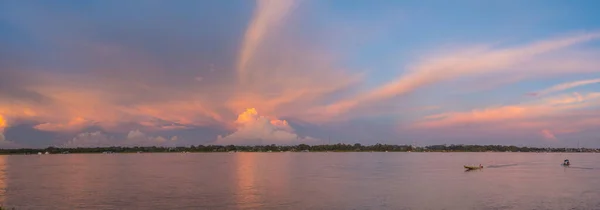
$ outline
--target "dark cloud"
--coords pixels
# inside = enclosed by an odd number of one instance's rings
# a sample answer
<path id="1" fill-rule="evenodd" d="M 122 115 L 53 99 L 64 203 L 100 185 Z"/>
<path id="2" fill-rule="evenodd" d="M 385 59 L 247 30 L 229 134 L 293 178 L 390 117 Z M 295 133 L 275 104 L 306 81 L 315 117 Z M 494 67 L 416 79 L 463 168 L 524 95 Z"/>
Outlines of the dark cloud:
<path id="1" fill-rule="evenodd" d="M 41 131 L 34 128 L 35 125 L 28 123 L 23 123 L 18 125 L 10 127 L 5 130 L 5 136 L 6 140 L 16 143 L 18 145 L 25 147 L 36 147 L 36 148 L 62 144 L 63 139 L 68 139 L 69 135 L 67 135 L 51 132 Z"/>

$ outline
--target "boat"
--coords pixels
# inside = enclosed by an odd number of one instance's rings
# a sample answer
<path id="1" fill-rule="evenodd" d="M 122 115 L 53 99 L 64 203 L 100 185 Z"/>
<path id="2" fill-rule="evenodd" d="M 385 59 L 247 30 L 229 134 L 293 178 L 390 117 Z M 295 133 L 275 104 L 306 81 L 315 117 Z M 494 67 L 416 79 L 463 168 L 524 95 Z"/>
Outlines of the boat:
<path id="1" fill-rule="evenodd" d="M 563 163 L 560 165 L 566 166 L 570 166 L 570 161 L 567 159 L 565 159 Z"/>
<path id="2" fill-rule="evenodd" d="M 468 166 L 466 165 L 463 167 L 469 170 L 481 169 L 484 167 L 482 166 Z"/>

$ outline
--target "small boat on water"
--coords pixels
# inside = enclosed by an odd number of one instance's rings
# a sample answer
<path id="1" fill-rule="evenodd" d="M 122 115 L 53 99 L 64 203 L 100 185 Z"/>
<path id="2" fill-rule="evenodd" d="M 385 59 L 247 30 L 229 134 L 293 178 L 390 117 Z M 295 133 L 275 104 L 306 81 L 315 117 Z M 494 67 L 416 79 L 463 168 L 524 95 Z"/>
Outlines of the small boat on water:
<path id="1" fill-rule="evenodd" d="M 563 163 L 560 165 L 566 166 L 570 166 L 570 161 L 567 159 L 565 159 Z"/>
<path id="2" fill-rule="evenodd" d="M 464 165 L 464 168 L 468 170 L 472 170 L 481 169 L 484 167 L 482 165 L 476 166 L 470 166 Z"/>

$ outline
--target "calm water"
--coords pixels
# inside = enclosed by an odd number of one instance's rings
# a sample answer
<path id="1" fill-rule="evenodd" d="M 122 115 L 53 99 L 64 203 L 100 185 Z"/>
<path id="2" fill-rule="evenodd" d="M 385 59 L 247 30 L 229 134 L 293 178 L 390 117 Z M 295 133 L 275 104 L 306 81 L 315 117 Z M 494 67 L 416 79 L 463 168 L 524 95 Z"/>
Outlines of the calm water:
<path id="1" fill-rule="evenodd" d="M 543 154 L 521 153 L 227 153 L 211 154 L 182 153 L 178 154 L 92 154 L 9 156 L 0 156 L 0 203 L 4 206 L 19 209 L 302 209 L 600 209 L 600 154 Z M 466 172 L 462 169 L 463 164 L 480 164 L 490 167 L 481 170 Z M 568 169 L 559 165 L 566 157 L 573 163 Z"/>

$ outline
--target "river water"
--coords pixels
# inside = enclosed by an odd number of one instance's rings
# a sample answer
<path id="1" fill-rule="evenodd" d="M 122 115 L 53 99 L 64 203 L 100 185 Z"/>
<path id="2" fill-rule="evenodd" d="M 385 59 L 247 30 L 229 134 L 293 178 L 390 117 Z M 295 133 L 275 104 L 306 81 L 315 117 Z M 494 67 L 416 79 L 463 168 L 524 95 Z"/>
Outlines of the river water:
<path id="1" fill-rule="evenodd" d="M 5 207 L 20 209 L 328 209 L 548 209 L 600 209 L 600 154 L 527 153 L 186 153 L 154 154 L 89 154 L 0 156 L 0 203 Z M 463 164 L 482 165 L 487 166 L 483 170 L 464 171 Z M 565 158 L 570 159 L 572 166 L 567 168 L 560 165 Z"/>

